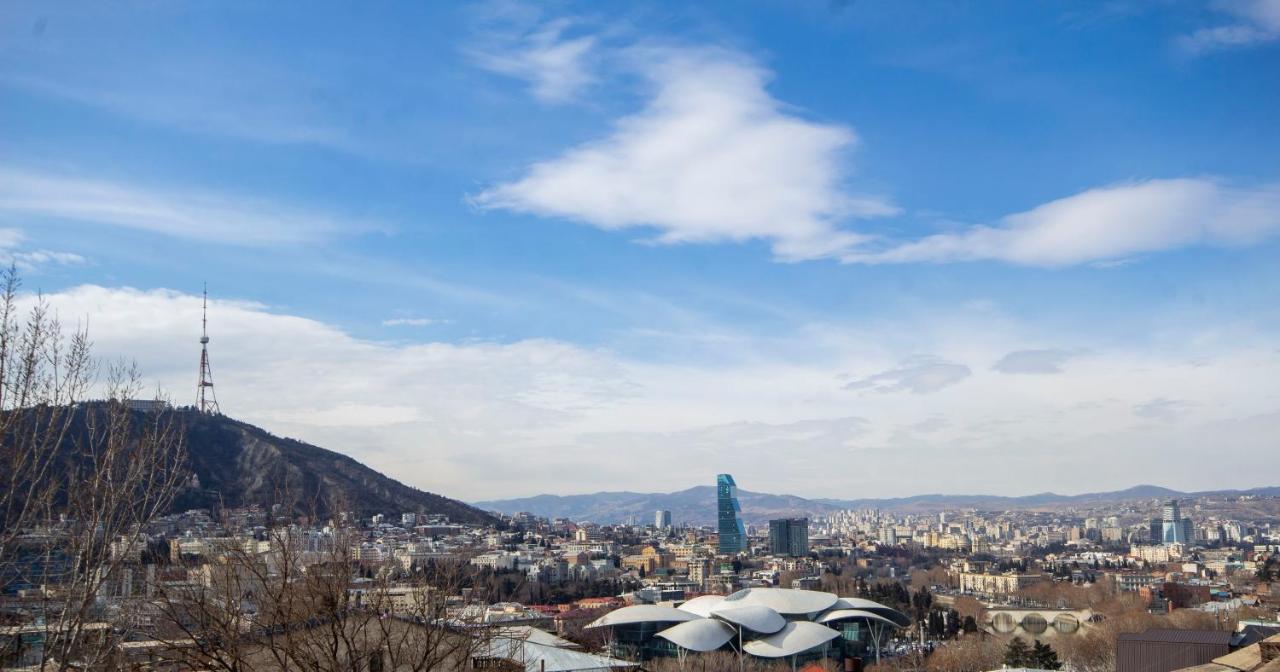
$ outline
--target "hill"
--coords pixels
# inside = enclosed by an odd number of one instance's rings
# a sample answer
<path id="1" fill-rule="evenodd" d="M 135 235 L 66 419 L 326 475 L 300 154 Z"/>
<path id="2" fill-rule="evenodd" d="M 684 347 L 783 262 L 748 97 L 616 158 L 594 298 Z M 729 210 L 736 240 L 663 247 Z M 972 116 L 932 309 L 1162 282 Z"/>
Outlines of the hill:
<path id="1" fill-rule="evenodd" d="M 397 518 L 403 512 L 447 515 L 453 523 L 485 524 L 494 521 L 491 515 L 459 501 L 413 488 L 374 470 L 345 455 L 296 440 L 274 436 L 261 428 L 221 415 L 205 415 L 190 409 L 178 409 L 177 413 L 185 435 L 188 466 L 198 479 L 199 486 L 184 490 L 173 505 L 175 510 L 256 505 L 267 506 L 280 501 L 280 493 L 286 489 L 297 511 L 327 516 L 339 510 L 351 510 L 362 516 L 383 513 Z"/>
<path id="2" fill-rule="evenodd" d="M 825 515 L 838 510 L 872 508 L 908 513 L 926 513 L 949 509 L 970 509 L 996 511 L 1064 508 L 1130 501 L 1216 495 L 1240 495 L 1279 496 L 1280 487 L 1198 492 L 1183 492 L 1152 485 L 1139 485 L 1125 490 L 1071 495 L 1048 493 L 1020 496 L 926 494 L 900 498 L 864 499 L 808 499 L 796 496 L 759 493 L 740 489 L 738 493 L 744 520 L 750 523 L 761 523 L 770 519 L 793 515 Z M 568 496 L 544 495 L 524 498 L 475 502 L 477 508 L 507 514 L 525 511 L 548 517 L 557 517 L 606 523 L 624 522 L 631 515 L 643 523 L 651 520 L 657 509 L 671 510 L 674 521 L 695 524 L 715 523 L 716 499 L 714 486 L 697 486 L 685 490 L 667 493 L 606 492 Z"/>

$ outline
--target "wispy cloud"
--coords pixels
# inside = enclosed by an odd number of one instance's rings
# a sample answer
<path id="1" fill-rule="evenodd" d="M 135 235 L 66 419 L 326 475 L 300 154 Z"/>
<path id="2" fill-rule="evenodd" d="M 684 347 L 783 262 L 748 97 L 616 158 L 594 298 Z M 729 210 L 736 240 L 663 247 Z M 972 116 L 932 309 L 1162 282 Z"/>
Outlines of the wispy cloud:
<path id="1" fill-rule="evenodd" d="M 787 261 L 836 256 L 864 239 L 840 226 L 843 220 L 894 214 L 899 210 L 881 197 L 854 197 L 845 192 L 843 160 L 858 138 L 845 126 L 810 121 L 797 116 L 765 89 L 771 74 L 740 54 L 721 50 L 634 49 L 627 55 L 652 85 L 653 95 L 643 110 L 617 120 L 610 136 L 572 148 L 555 158 L 532 165 L 521 179 L 486 190 L 472 200 L 482 208 L 498 208 L 550 217 L 565 217 L 611 231 L 636 227 L 658 230 L 658 243 L 688 243 L 761 240 L 769 242 L 776 256 Z"/>
<path id="2" fill-rule="evenodd" d="M 141 186 L 100 179 L 61 176 L 28 171 L 0 169 L 0 216 L 42 217 L 141 230 L 170 236 L 236 245 L 260 246 L 320 242 L 344 233 L 366 231 L 374 228 L 366 224 L 343 220 L 321 213 L 242 196 L 205 191 Z"/>
<path id="3" fill-rule="evenodd" d="M 932 356 L 923 355 L 909 358 L 893 368 L 867 377 L 853 380 L 843 386 L 848 390 L 872 390 L 880 392 L 907 392 L 915 394 L 928 394 L 957 383 L 972 375 L 968 366 Z"/>
<path id="4" fill-rule="evenodd" d="M 972 488 L 1001 491 L 1029 490 L 1053 466 L 1055 483 L 1081 491 L 1097 481 L 1096 460 L 1108 457 L 1130 470 L 1144 468 L 1173 484 L 1187 477 L 1180 461 L 1158 458 L 1191 455 L 1211 439 L 1249 460 L 1271 456 L 1279 420 L 1274 389 L 1280 363 L 1271 338 L 1208 353 L 1196 328 L 1181 330 L 1187 341 L 1173 351 L 1091 349 L 1091 367 L 1067 367 L 1058 376 L 1008 376 L 969 371 L 960 361 L 991 361 L 1014 349 L 1023 327 L 989 322 L 963 329 L 935 314 L 925 322 L 885 324 L 883 334 L 850 327 L 816 344 L 813 332 L 792 333 L 782 345 L 754 348 L 752 356 L 708 363 L 696 357 L 647 362 L 605 350 L 540 338 L 510 342 L 392 342 L 357 338 L 329 324 L 248 302 L 219 300 L 210 305 L 211 350 L 222 408 L 240 419 L 351 454 L 416 486 L 472 498 L 583 490 L 582 473 L 591 473 L 597 488 L 648 488 L 646 464 L 685 464 L 668 488 L 690 486 L 723 469 L 725 446 L 742 446 L 748 455 L 784 454 L 785 470 L 766 459 L 740 461 L 741 480 L 774 491 L 833 496 L 852 487 L 879 495 Z M 192 386 L 192 362 L 199 356 L 200 296 L 169 291 L 84 286 L 45 295 L 60 316 L 89 316 L 97 354 L 105 358 L 131 357 L 177 397 Z M 894 336 L 935 342 L 937 356 L 901 359 L 887 349 Z M 852 394 L 833 382 L 831 371 L 873 371 L 864 389 L 901 392 Z M 999 454 L 1022 456 L 996 476 L 965 469 L 974 458 Z M 834 480 L 814 451 L 867 466 Z M 1226 469 L 1198 485 L 1238 482 L 1239 474 Z M 1212 366 L 1188 365 L 1185 349 L 1212 360 Z M 1181 417 L 1178 423 L 1134 421 L 1152 417 Z M 296 394 L 299 379 L 312 385 L 307 395 Z M 459 482 L 475 484 L 471 491 L 458 492 Z M 432 460 L 422 460 L 424 446 L 430 447 Z M 935 468 L 920 472 L 921 459 Z"/>
<path id="5" fill-rule="evenodd" d="M 993 365 L 993 369 L 1002 373 L 1013 374 L 1053 374 L 1062 373 L 1062 366 L 1069 360 L 1078 355 L 1078 351 L 1058 349 L 1040 349 L 1014 351 L 1005 355 Z"/>
<path id="6" fill-rule="evenodd" d="M 957 233 L 936 234 L 911 242 L 893 243 L 877 251 L 863 249 L 843 256 L 844 262 L 864 264 L 996 260 L 1020 265 L 1058 267 L 1115 260 L 1134 255 L 1203 244 L 1229 246 L 1255 243 L 1280 232 L 1280 184 L 1251 188 L 1232 187 L 1211 178 L 1186 178 L 1145 181 L 1097 188 L 1047 203 L 1028 211 L 1009 215 L 993 226 L 976 226 Z"/>
<path id="7" fill-rule="evenodd" d="M 598 39 L 592 35 L 567 36 L 574 23 L 569 19 L 561 18 L 539 25 L 523 34 L 489 33 L 484 38 L 485 44 L 472 47 L 467 52 L 476 64 L 488 70 L 526 81 L 534 95 L 542 101 L 557 103 L 572 100 L 593 81 L 592 58 Z"/>
<path id="8" fill-rule="evenodd" d="M 42 266 L 51 265 L 74 265 L 84 263 L 85 259 L 80 255 L 74 253 L 41 249 L 21 249 L 26 237 L 22 230 L 14 228 L 0 228 L 0 265 L 7 266 L 12 265 L 23 271 L 33 271 Z"/>
<path id="9" fill-rule="evenodd" d="M 1232 17 L 1232 21 L 1220 25 L 1203 28 L 1180 38 L 1179 45 L 1190 54 L 1200 54 L 1218 50 L 1251 46 L 1280 40 L 1280 0 L 1219 0 L 1211 4 L 1215 9 Z"/>
<path id="10" fill-rule="evenodd" d="M 1161 398 L 1157 398 L 1135 405 L 1133 410 L 1135 414 L 1141 417 L 1162 422 L 1174 422 L 1181 419 L 1197 405 L 1186 400 Z"/>
<path id="11" fill-rule="evenodd" d="M 391 318 L 381 321 L 382 326 L 412 326 L 417 327 L 446 324 L 451 323 L 451 320 L 447 320 L 428 318 Z"/>

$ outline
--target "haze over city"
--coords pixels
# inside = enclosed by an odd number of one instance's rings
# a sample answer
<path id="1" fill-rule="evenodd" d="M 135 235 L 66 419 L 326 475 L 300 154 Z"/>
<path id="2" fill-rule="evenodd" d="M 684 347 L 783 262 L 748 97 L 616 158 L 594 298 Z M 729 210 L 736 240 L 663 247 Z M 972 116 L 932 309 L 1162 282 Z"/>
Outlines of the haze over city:
<path id="1" fill-rule="evenodd" d="M 203 286 L 208 283 L 209 352 L 223 414 L 345 454 L 409 485 L 469 501 L 615 490 L 663 493 L 706 484 L 728 470 L 747 491 L 849 499 L 939 492 L 1008 495 L 1096 492 L 1150 483 L 1186 491 L 1274 486 L 1280 430 L 1280 132 L 1280 12 L 1272 0 L 1196 3 L 792 3 L 632 4 L 607 9 L 594 3 L 342 6 L 3 3 L 0 20 L 0 252 L 70 327 L 87 324 L 98 356 L 135 359 L 148 384 L 181 405 L 195 400 Z"/>

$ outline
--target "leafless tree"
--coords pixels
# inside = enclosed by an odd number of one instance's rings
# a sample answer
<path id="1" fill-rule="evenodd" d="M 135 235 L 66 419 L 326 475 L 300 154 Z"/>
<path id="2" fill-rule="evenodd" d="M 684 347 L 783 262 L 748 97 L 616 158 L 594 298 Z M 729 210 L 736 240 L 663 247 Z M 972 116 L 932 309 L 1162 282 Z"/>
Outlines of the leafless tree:
<path id="1" fill-rule="evenodd" d="M 520 636 L 483 621 L 483 610 L 469 611 L 456 601 L 467 585 L 465 559 L 440 560 L 424 568 L 407 567 L 392 558 L 373 560 L 360 556 L 361 533 L 335 520 L 322 532 L 277 521 L 265 539 L 244 538 L 219 549 L 201 565 L 185 568 L 189 578 L 163 591 L 155 602 L 156 628 L 164 648 L 163 657 L 191 668 L 240 672 L 247 670 L 313 670 L 323 672 L 411 672 L 460 669 L 499 637 L 512 640 Z"/>
<path id="2" fill-rule="evenodd" d="M 185 480 L 182 436 L 175 415 L 158 403 L 149 414 L 136 411 L 128 403 L 141 391 L 140 377 L 135 367 L 125 364 L 108 365 L 101 387 L 105 401 L 86 403 L 86 396 L 98 387 L 100 367 L 93 357 L 86 328 L 67 333 L 45 301 L 37 297 L 32 308 L 22 311 L 19 276 L 12 267 L 0 275 L 0 476 L 0 578 L 6 593 L 30 586 L 15 608 L 42 637 L 40 666 L 45 669 L 92 668 L 105 662 L 115 638 L 129 626 L 105 599 L 142 543 L 144 529 L 167 510 Z"/>

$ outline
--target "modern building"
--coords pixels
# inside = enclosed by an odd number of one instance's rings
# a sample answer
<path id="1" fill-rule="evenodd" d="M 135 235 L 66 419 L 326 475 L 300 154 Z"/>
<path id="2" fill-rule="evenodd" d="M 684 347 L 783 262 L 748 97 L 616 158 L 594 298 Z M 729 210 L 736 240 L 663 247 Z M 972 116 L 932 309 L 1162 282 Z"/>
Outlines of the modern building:
<path id="1" fill-rule="evenodd" d="M 776 588 L 748 588 L 726 596 L 710 594 L 694 598 L 675 608 L 651 604 L 635 605 L 612 611 L 589 624 L 587 628 L 608 628 L 613 656 L 640 661 L 661 657 L 678 657 L 719 650 L 754 659 L 774 659 L 797 664 L 813 660 L 873 656 L 887 644 L 895 629 L 911 624 L 907 615 L 870 600 L 817 591 Z"/>
<path id="2" fill-rule="evenodd" d="M 1194 541 L 1194 526 L 1190 518 L 1182 516 L 1177 500 L 1171 500 L 1164 505 L 1161 518 L 1152 519 L 1150 527 L 1151 543 L 1156 544 L 1188 544 Z"/>
<path id="3" fill-rule="evenodd" d="M 741 507 L 738 500 L 736 483 L 730 474 L 718 474 L 717 479 L 718 528 L 718 553 L 725 555 L 734 555 L 746 549 L 746 532 L 740 515 Z"/>
<path id="4" fill-rule="evenodd" d="M 672 515 L 670 510 L 657 510 L 655 514 L 655 519 L 654 526 L 659 530 L 664 530 L 672 528 Z"/>
<path id="5" fill-rule="evenodd" d="M 808 518 L 787 518 L 771 520 L 769 524 L 769 533 L 770 553 L 775 556 L 801 557 L 808 555 L 809 550 L 808 535 Z"/>

